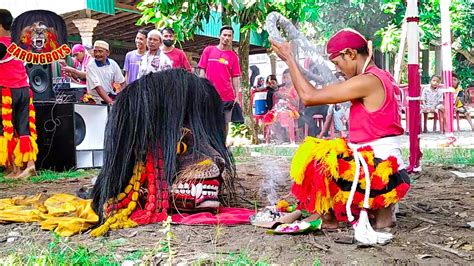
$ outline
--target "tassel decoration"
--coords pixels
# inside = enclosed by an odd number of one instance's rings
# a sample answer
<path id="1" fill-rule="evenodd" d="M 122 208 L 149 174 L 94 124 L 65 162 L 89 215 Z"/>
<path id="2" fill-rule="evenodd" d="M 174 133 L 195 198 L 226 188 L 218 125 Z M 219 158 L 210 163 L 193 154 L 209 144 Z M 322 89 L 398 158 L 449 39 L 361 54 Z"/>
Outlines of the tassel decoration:
<path id="1" fill-rule="evenodd" d="M 11 92 L 9 88 L 2 88 L 2 101 L 1 112 L 2 118 L 3 132 L 3 136 L 9 141 L 11 141 L 13 137 L 14 131 L 14 129 L 12 121 L 12 101 Z"/>
<path id="2" fill-rule="evenodd" d="M 15 158 L 14 161 L 15 165 L 21 167 L 25 163 L 29 161 L 36 161 L 37 156 L 38 152 L 38 148 L 37 144 L 35 140 L 32 136 L 20 136 L 19 140 L 13 152 Z"/>

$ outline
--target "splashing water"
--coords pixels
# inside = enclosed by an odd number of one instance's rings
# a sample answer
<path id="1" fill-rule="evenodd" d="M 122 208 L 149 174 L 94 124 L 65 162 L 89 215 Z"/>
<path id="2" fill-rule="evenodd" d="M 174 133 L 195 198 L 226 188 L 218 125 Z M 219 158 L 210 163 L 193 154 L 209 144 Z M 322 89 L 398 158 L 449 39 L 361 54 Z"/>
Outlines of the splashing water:
<path id="1" fill-rule="evenodd" d="M 271 12 L 267 17 L 265 26 L 270 38 L 280 43 L 284 42 L 285 40 L 281 35 L 280 29 L 284 32 L 288 41 L 290 41 L 294 49 L 293 51 L 295 55 L 303 55 L 307 63 L 307 70 L 300 65 L 299 66 L 309 81 L 313 81 L 320 85 L 325 85 L 337 82 L 337 78 L 327 64 L 321 53 L 314 45 L 310 43 L 306 37 L 302 35 L 294 25 L 284 16 L 277 12 Z"/>

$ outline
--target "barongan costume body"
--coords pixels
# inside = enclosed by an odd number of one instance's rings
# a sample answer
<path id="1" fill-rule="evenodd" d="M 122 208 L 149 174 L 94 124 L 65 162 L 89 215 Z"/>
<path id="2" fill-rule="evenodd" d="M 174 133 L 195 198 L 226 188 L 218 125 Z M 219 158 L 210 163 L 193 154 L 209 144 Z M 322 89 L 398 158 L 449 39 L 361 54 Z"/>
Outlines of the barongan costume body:
<path id="1" fill-rule="evenodd" d="M 224 118 L 222 110 L 223 105 L 216 90 L 209 82 L 181 69 L 173 69 L 147 75 L 126 87 L 118 97 L 110 113 L 106 132 L 104 165 L 93 190 L 93 208 L 99 216 L 101 225 L 92 231 L 92 235 L 101 235 L 108 230 L 162 221 L 166 219 L 169 211 L 193 211 L 218 209 L 222 188 L 227 192 L 227 196 L 232 197 L 235 168 L 230 154 L 225 145 Z"/>

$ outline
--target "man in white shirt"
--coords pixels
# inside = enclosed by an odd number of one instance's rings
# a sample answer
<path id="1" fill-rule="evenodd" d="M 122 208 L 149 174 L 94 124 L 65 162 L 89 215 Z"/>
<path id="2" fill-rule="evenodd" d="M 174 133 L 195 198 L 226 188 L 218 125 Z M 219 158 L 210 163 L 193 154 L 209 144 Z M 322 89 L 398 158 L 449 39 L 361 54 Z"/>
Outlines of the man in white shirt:
<path id="1" fill-rule="evenodd" d="M 161 33 L 157 30 L 151 30 L 147 36 L 147 44 L 148 50 L 142 58 L 138 74 L 138 78 L 139 78 L 150 73 L 154 73 L 160 71 L 166 70 L 172 68 L 172 63 L 170 59 L 160 48 L 162 44 L 162 37 Z"/>
<path id="2" fill-rule="evenodd" d="M 94 50 L 93 54 L 95 60 L 91 60 L 87 66 L 86 77 L 87 89 L 89 93 L 94 99 L 96 103 L 103 103 L 111 105 L 113 102 L 117 94 L 113 84 L 118 84 L 121 88 L 125 83 L 125 79 L 118 64 L 112 59 L 108 58 L 109 54 L 109 45 L 106 41 L 97 40 L 94 44 Z"/>

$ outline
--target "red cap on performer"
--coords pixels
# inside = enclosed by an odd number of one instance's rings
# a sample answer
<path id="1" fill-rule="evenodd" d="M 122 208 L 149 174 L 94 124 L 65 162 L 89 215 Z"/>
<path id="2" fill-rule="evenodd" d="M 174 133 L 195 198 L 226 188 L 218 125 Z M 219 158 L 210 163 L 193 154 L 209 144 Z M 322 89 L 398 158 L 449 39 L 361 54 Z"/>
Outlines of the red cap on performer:
<path id="1" fill-rule="evenodd" d="M 368 41 L 364 38 L 362 34 L 352 29 L 342 29 L 332 36 L 328 42 L 327 47 L 327 52 L 329 59 L 333 59 L 339 55 L 344 50 L 348 48 L 355 49 L 366 47 L 368 45 Z"/>

